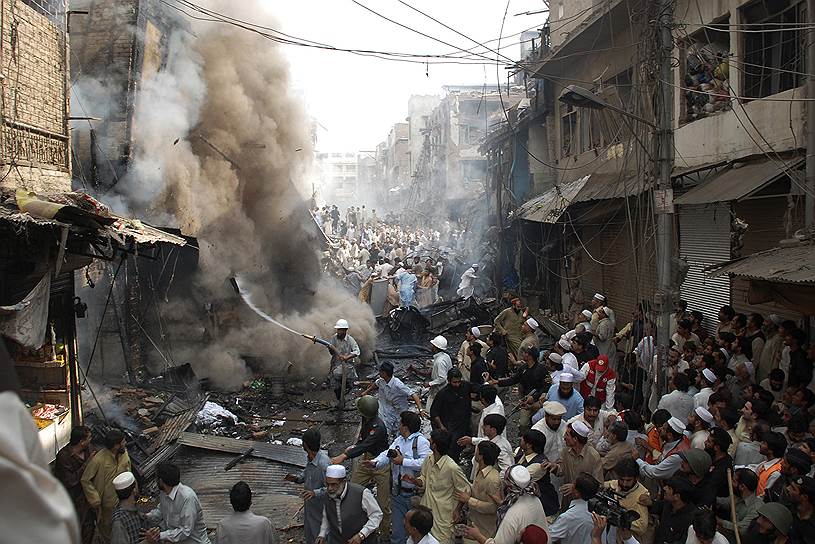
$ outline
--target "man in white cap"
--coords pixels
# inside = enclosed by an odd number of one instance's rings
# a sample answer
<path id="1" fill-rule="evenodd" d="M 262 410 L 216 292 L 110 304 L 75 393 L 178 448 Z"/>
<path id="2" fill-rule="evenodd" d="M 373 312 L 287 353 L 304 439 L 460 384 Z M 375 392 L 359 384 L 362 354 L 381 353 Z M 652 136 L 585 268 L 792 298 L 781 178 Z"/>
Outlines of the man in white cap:
<path id="1" fill-rule="evenodd" d="M 709 397 L 714 393 L 714 388 L 719 382 L 718 378 L 711 368 L 705 368 L 699 375 L 699 379 L 701 387 L 700 391 L 694 396 L 694 408 L 702 406 L 707 409 Z"/>
<path id="2" fill-rule="evenodd" d="M 482 354 L 486 354 L 489 347 L 485 342 L 480 339 L 481 335 L 480 328 L 473 326 L 465 332 L 465 338 L 461 345 L 456 357 L 456 361 L 459 369 L 462 373 L 463 379 L 470 381 L 470 368 L 472 362 L 466 352 L 472 343 L 477 343 L 481 344 Z M 475 377 L 479 381 L 484 381 L 479 377 Z"/>
<path id="3" fill-rule="evenodd" d="M 466 300 L 473 296 L 474 292 L 474 283 L 478 278 L 479 263 L 475 263 L 463 273 L 461 277 L 459 286 L 456 294 L 463 299 Z"/>
<path id="4" fill-rule="evenodd" d="M 539 347 L 539 341 L 536 332 L 540 327 L 537 321 L 533 318 L 529 317 L 522 324 L 521 331 L 524 336 L 515 355 L 516 360 L 521 361 L 521 355 L 526 348 L 533 347 Z"/>
<path id="5" fill-rule="evenodd" d="M 446 352 L 448 346 L 448 342 L 444 336 L 439 335 L 433 338 L 430 342 L 433 354 L 432 367 L 430 377 L 430 381 L 425 383 L 424 386 L 429 388 L 428 398 L 426 405 L 427 410 L 431 409 L 433 401 L 436 395 L 447 383 L 447 373 L 453 366 L 452 360 Z"/>
<path id="6" fill-rule="evenodd" d="M 709 430 L 714 422 L 713 415 L 705 408 L 700 406 L 695 408 L 693 412 L 688 416 L 687 425 L 687 431 L 691 433 L 690 438 L 692 448 L 704 449 L 706 441 L 710 434 Z"/>
<path id="7" fill-rule="evenodd" d="M 597 311 L 599 317 L 598 326 L 594 328 L 592 333 L 595 343 L 600 355 L 607 355 L 610 368 L 616 369 L 616 345 L 613 340 L 614 338 L 614 326 L 609 316 L 611 312 L 607 306 L 599 307 Z"/>
<path id="8" fill-rule="evenodd" d="M 207 525 L 204 520 L 202 507 L 194 490 L 180 482 L 180 470 L 178 466 L 172 463 L 161 463 L 156 470 L 158 485 L 161 492 L 159 496 L 159 506 L 146 515 L 148 522 L 160 524 L 147 530 L 145 534 L 147 541 L 151 543 L 166 541 L 184 544 L 210 544 L 207 532 Z"/>
<path id="9" fill-rule="evenodd" d="M 679 454 L 690 448 L 690 442 L 685 435 L 686 425 L 675 417 L 671 417 L 660 429 L 660 437 L 664 444 L 662 452 L 655 465 L 651 465 L 641 459 L 637 459 L 641 475 L 656 479 L 666 480 L 674 475 L 679 469 L 682 463 L 682 458 Z"/>
<path id="10" fill-rule="evenodd" d="M 128 471 L 118 475 L 113 479 L 113 484 L 119 503 L 112 514 L 111 537 L 110 544 L 138 544 L 140 540 L 140 533 L 144 526 L 136 506 L 136 481 L 133 473 Z"/>
<path id="11" fill-rule="evenodd" d="M 516 297 L 511 300 L 511 306 L 500 312 L 496 317 L 493 324 L 496 332 L 505 338 L 508 353 L 517 356 L 519 347 L 524 335 L 522 331 L 522 325 L 527 318 L 523 303 L 520 298 Z"/>
<path id="12" fill-rule="evenodd" d="M 591 321 L 593 313 L 589 310 L 582 310 L 577 316 L 575 324 L 575 330 L 577 330 L 578 326 L 582 326 L 585 332 L 592 332 L 592 326 Z"/>
<path id="13" fill-rule="evenodd" d="M 326 492 L 321 499 L 324 505 L 322 521 L 316 544 L 359 544 L 376 542 L 376 531 L 382 520 L 383 514 L 375 498 L 370 490 L 357 484 L 346 481 L 346 468 L 341 465 L 329 465 L 326 470 Z"/>
<path id="14" fill-rule="evenodd" d="M 573 374 L 564 371 L 560 376 L 559 382 L 551 386 L 547 394 L 547 400 L 557 401 L 566 408 L 566 413 L 564 417 L 568 420 L 577 415 L 583 412 L 584 399 L 574 386 L 575 378 Z"/>
<path id="15" fill-rule="evenodd" d="M 338 401 L 342 399 L 343 379 L 347 394 L 357 376 L 353 362 L 361 354 L 360 349 L 355 339 L 348 333 L 349 325 L 348 321 L 344 319 L 339 319 L 334 326 L 335 333 L 329 341 L 330 345 L 328 348 L 332 356 L 330 366 L 330 382 Z"/>
<path id="16" fill-rule="evenodd" d="M 561 505 L 564 510 L 572 498 L 579 498 L 575 493 L 574 485 L 581 473 L 587 473 L 599 481 L 603 480 L 602 462 L 599 453 L 588 443 L 591 430 L 583 421 L 576 421 L 568 425 L 564 437 L 565 446 L 561 453 L 561 457 L 556 469 L 556 475 L 562 477 L 562 484 L 560 490 L 562 497 Z"/>
<path id="17" fill-rule="evenodd" d="M 590 319 L 590 326 L 593 332 L 595 331 L 600 320 L 601 319 L 598 312 L 598 309 L 603 307 L 606 303 L 606 298 L 603 294 L 595 293 L 595 294 L 590 302 L 592 309 L 592 315 Z"/>
<path id="18" fill-rule="evenodd" d="M 564 438 L 567 424 L 562 418 L 566 412 L 565 406 L 556 401 L 545 401 L 542 408 L 544 415 L 539 421 L 532 426 L 532 430 L 537 430 L 543 433 L 546 438 L 546 444 L 544 453 L 550 462 L 557 462 L 560 458 L 562 450 L 565 445 Z"/>

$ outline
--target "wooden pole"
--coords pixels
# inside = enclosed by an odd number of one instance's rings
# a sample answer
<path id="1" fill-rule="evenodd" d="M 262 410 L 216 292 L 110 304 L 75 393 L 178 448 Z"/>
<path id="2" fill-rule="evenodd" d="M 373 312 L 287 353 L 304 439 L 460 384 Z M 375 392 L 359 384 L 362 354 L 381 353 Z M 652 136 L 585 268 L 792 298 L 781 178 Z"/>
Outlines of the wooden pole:
<path id="1" fill-rule="evenodd" d="M 733 488 L 733 473 L 732 468 L 727 470 L 728 492 L 729 490 L 730 503 L 731 517 L 734 528 L 734 531 L 736 544 L 741 544 L 740 536 L 736 512 L 734 489 Z"/>

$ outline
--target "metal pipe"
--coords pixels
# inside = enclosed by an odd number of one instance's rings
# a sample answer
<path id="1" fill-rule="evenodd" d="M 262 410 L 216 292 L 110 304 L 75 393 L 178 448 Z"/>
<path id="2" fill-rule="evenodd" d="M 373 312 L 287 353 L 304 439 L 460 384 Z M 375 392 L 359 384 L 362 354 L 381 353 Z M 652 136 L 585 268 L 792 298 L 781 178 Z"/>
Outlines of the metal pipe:
<path id="1" fill-rule="evenodd" d="M 658 128 L 656 136 L 658 170 L 657 189 L 654 194 L 657 216 L 657 257 L 658 289 L 655 298 L 658 311 L 657 334 L 657 394 L 661 396 L 665 391 L 665 375 L 661 370 L 666 367 L 667 351 L 670 340 L 670 328 L 672 293 L 671 269 L 673 252 L 673 198 L 671 180 L 673 165 L 673 86 L 669 84 L 673 77 L 672 65 L 673 41 L 671 26 L 675 4 L 675 0 L 661 0 L 658 20 L 660 48 L 660 81 L 657 100 L 657 120 Z"/>

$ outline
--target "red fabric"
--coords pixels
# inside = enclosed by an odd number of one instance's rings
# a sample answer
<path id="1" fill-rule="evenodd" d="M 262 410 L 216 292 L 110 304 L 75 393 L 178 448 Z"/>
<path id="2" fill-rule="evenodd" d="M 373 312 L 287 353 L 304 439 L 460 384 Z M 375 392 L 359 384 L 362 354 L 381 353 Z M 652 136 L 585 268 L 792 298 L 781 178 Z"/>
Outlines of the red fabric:
<path id="1" fill-rule="evenodd" d="M 592 394 L 592 389 L 595 388 L 594 395 L 601 403 L 605 403 L 607 396 L 606 388 L 607 382 L 616 378 L 614 371 L 607 366 L 607 358 L 605 362 L 607 370 L 601 374 L 597 372 L 598 363 L 598 359 L 589 361 L 589 370 L 585 379 L 581 382 L 580 387 L 581 396 L 585 399 Z"/>

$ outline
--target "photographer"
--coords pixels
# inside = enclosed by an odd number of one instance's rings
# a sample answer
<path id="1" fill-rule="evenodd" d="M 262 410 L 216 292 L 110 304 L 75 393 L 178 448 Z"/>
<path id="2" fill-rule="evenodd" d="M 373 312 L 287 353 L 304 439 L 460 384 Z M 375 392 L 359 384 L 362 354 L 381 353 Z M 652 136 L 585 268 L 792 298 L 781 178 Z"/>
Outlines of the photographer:
<path id="1" fill-rule="evenodd" d="M 390 448 L 377 455 L 374 459 L 363 461 L 369 468 L 381 469 L 390 463 L 391 469 L 391 484 L 392 542 L 395 544 L 404 542 L 406 537 L 404 531 L 404 518 L 411 505 L 411 500 L 415 492 L 415 485 L 407 479 L 417 477 L 424 461 L 432 453 L 429 441 L 420 433 L 421 421 L 419 414 L 411 411 L 403 411 L 400 415 L 399 435 L 390 446 Z"/>
<path id="2" fill-rule="evenodd" d="M 591 535 L 591 544 L 603 544 L 603 535 L 607 526 L 607 518 L 592 512 L 591 517 L 592 517 L 593 527 Z M 638 540 L 633 537 L 630 530 L 620 530 L 617 534 L 623 537 L 622 544 L 640 544 Z"/>
<path id="3" fill-rule="evenodd" d="M 558 517 L 550 527 L 549 536 L 551 541 L 566 544 L 583 544 L 591 540 L 593 529 L 593 521 L 592 516 L 588 509 L 588 501 L 596 495 L 599 489 L 599 482 L 591 475 L 583 473 L 578 476 L 574 483 L 574 497 L 568 509 Z"/>
<path id="4" fill-rule="evenodd" d="M 638 480 L 639 474 L 639 467 L 633 459 L 629 458 L 620 461 L 614 469 L 619 479 L 605 482 L 604 488 L 614 492 L 621 507 L 628 511 L 636 512 L 640 517 L 631 523 L 630 531 L 624 531 L 618 528 L 616 532 L 616 544 L 623 544 L 629 535 L 633 535 L 638 541 L 643 542 L 649 525 L 649 516 L 648 507 L 651 503 L 649 492 Z"/>

